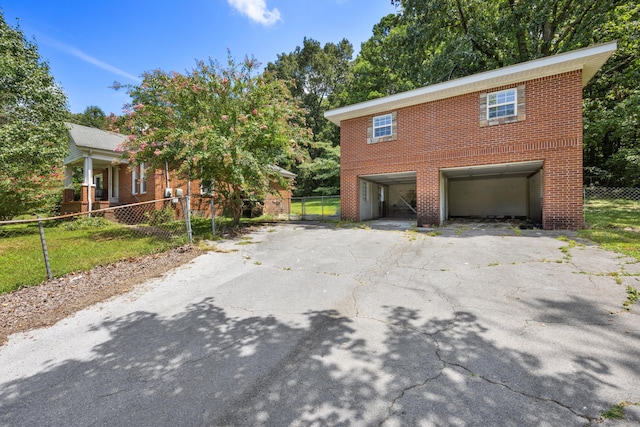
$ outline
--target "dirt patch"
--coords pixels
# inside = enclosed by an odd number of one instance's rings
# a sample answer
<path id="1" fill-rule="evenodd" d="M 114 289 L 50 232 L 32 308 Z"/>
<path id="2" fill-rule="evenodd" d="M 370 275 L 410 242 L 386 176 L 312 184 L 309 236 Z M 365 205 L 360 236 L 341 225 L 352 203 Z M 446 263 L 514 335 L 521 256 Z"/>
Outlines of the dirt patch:
<path id="1" fill-rule="evenodd" d="M 60 278 L 46 281 L 39 285 L 20 289 L 11 293 L 0 295 L 0 346 L 5 343 L 9 335 L 37 328 L 50 326 L 62 319 L 82 309 L 109 298 L 129 291 L 136 285 L 154 277 L 158 277 L 178 266 L 186 263 L 204 252 L 194 247 L 185 246 L 162 253 L 129 259 L 98 267 L 88 271 L 73 273 Z"/>

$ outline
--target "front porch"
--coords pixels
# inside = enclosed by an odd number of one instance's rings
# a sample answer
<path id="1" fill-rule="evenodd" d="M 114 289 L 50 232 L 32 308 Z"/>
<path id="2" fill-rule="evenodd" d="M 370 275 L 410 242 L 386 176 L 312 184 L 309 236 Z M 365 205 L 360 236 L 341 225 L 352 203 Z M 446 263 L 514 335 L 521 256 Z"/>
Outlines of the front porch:
<path id="1" fill-rule="evenodd" d="M 89 212 L 110 207 L 119 204 L 120 181 L 120 174 L 124 171 L 123 167 L 126 163 L 118 149 L 119 145 L 127 138 L 123 135 L 104 131 L 99 129 L 73 124 L 68 124 L 70 135 L 70 154 L 65 160 L 65 188 L 60 209 L 62 214 Z"/>

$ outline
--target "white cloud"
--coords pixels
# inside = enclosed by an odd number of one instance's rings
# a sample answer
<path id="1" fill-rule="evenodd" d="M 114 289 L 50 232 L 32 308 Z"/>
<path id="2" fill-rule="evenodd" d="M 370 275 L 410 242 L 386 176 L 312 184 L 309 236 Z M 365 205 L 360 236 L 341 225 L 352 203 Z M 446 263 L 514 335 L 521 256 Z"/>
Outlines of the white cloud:
<path id="1" fill-rule="evenodd" d="M 266 26 L 272 25 L 281 20 L 281 14 L 277 8 L 273 8 L 272 10 L 267 10 L 266 0 L 227 0 L 230 6 L 231 6 L 242 14 L 246 16 L 251 20 Z"/>
<path id="2" fill-rule="evenodd" d="M 141 79 L 118 68 L 114 66 L 99 60 L 74 47 L 66 45 L 50 38 L 46 38 L 43 42 L 61 51 L 76 57 L 86 62 L 96 66 L 102 69 L 113 73 L 137 82 L 141 82 Z"/>

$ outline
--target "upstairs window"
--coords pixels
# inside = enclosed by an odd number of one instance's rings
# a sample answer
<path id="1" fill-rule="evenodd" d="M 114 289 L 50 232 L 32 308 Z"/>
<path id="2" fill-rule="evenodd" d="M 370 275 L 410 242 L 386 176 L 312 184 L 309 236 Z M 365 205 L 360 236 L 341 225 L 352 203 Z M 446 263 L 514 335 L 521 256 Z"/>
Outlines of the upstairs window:
<path id="1" fill-rule="evenodd" d="M 386 114 L 386 115 L 374 117 L 373 120 L 373 137 L 376 138 L 391 136 L 393 132 L 392 131 L 392 122 L 393 124 L 392 114 Z"/>
<path id="2" fill-rule="evenodd" d="M 509 117 L 517 115 L 517 92 L 515 88 L 497 92 L 487 94 L 487 115 L 489 120 L 505 117 Z"/>

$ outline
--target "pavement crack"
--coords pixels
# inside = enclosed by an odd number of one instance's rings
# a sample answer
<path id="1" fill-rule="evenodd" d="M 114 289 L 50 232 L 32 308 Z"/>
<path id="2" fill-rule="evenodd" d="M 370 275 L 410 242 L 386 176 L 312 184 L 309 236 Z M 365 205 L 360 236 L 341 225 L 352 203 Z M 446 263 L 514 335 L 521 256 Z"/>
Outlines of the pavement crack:
<path id="1" fill-rule="evenodd" d="M 514 388 L 502 382 L 493 380 L 470 370 L 470 369 L 463 365 L 456 363 L 446 361 L 440 358 L 447 366 L 451 366 L 459 368 L 467 372 L 473 376 L 493 385 L 505 388 L 511 392 L 527 398 L 536 400 L 542 402 L 553 403 L 581 418 L 583 418 L 589 422 L 595 422 L 597 419 L 578 412 L 569 406 L 557 400 L 534 395 Z"/>

